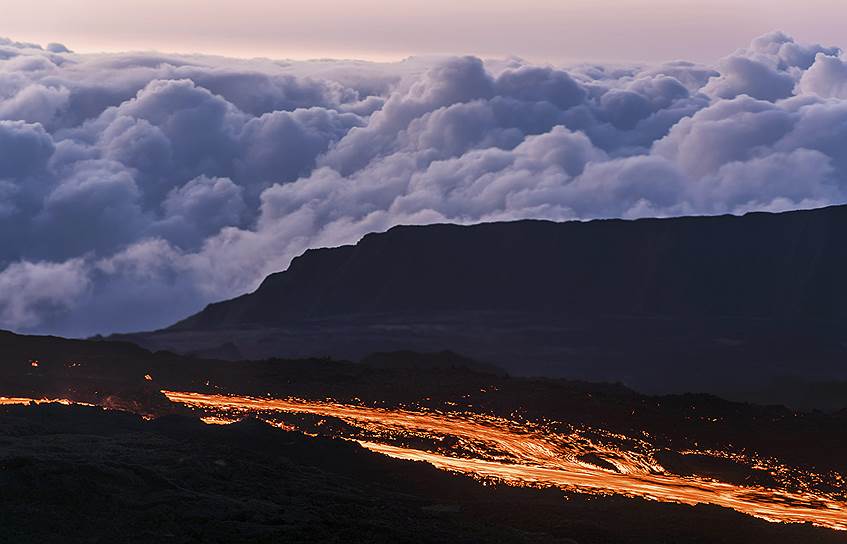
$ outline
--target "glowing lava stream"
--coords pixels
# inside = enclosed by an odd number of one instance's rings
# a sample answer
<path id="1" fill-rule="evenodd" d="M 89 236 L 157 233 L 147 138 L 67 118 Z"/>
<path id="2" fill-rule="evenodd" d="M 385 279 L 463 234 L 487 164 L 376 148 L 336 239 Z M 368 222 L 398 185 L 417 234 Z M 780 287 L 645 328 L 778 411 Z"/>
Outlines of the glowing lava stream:
<path id="1" fill-rule="evenodd" d="M 211 412 L 210 422 L 221 423 L 251 414 L 273 422 L 272 413 L 307 414 L 337 418 L 372 434 L 387 436 L 386 440 L 408 437 L 426 437 L 438 440 L 451 436 L 464 447 L 453 455 L 349 437 L 370 450 L 396 458 L 428 462 L 441 469 L 520 486 L 548 486 L 586 493 L 623 495 L 661 501 L 693 505 L 702 503 L 722 506 L 773 522 L 808 523 L 839 530 L 847 530 L 847 501 L 812 492 L 794 492 L 757 486 L 744 486 L 697 477 L 684 477 L 668 473 L 646 452 L 630 451 L 602 445 L 580 433 L 569 435 L 544 433 L 540 428 L 489 416 L 466 413 L 444 413 L 372 408 L 334 403 L 287 399 L 269 399 L 182 392 L 162 391 L 171 401 Z M 592 454 L 609 463 L 609 468 L 603 468 L 580 457 Z"/>
<path id="2" fill-rule="evenodd" d="M 7 405 L 17 405 L 40 404 L 54 404 L 71 405 L 94 406 L 96 405 L 74 401 L 67 399 L 53 399 L 43 398 L 39 399 L 18 397 L 4 397 L 0 396 L 0 406 Z"/>

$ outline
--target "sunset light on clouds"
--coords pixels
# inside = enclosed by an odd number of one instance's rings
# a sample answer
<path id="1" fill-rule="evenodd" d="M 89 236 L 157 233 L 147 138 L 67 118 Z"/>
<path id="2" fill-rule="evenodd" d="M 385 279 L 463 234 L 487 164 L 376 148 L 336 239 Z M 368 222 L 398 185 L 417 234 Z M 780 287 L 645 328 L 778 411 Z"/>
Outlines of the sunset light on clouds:
<path id="1" fill-rule="evenodd" d="M 198 52 L 241 57 L 304 58 L 364 58 L 372 60 L 397 60 L 410 55 L 465 53 L 487 56 L 518 56 L 539 62 L 588 61 L 661 61 L 683 59 L 705 62 L 717 60 L 754 36 L 779 28 L 803 40 L 836 41 L 842 36 L 847 4 L 838 0 L 632 0 L 470 0 L 459 2 L 448 0 L 366 0 L 358 3 L 339 0 L 288 1 L 260 0 L 227 1 L 223 0 L 117 0 L 109 3 L 98 0 L 44 0 L 36 11 L 24 0 L 8 0 L 4 5 L 0 34 L 38 43 L 59 41 L 80 52 L 147 50 L 188 53 Z"/>

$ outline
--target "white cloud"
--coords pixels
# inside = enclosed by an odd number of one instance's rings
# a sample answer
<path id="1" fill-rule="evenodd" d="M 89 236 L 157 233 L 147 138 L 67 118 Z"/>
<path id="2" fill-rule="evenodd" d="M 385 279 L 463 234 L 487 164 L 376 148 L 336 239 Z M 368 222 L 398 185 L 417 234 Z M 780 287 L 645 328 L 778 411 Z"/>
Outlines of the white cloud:
<path id="1" fill-rule="evenodd" d="M 22 327 L 35 326 L 61 312 L 70 310 L 91 285 L 83 259 L 72 259 L 61 263 L 28 262 L 24 261 L 12 264 L 0 273 L 0 326 L 11 327 Z"/>
<path id="2" fill-rule="evenodd" d="M 154 54 L 77 55 L 57 45 L 42 49 L 28 44 L 0 43 L 0 326 L 74 334 L 153 328 L 169 324 L 214 300 L 241 294 L 308 248 L 354 242 L 363 235 L 402 223 L 472 222 L 525 218 L 569 219 L 777 210 L 844 202 L 847 185 L 847 70 L 837 48 L 798 43 L 780 32 L 758 38 L 714 67 L 680 61 L 656 66 L 537 66 L 515 59 L 484 62 L 476 58 L 416 59 L 384 65 L 353 61 L 297 63 Z"/>

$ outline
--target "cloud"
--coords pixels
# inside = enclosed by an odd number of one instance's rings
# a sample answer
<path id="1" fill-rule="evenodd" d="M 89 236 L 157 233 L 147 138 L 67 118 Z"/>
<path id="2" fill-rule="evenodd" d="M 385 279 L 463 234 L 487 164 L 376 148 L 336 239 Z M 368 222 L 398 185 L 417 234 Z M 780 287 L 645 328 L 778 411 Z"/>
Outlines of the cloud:
<path id="1" fill-rule="evenodd" d="M 20 120 L 32 123 L 39 123 L 44 126 L 51 127 L 67 107 L 70 93 L 66 88 L 53 88 L 38 84 L 32 84 L 18 91 L 15 95 L 0 102 L 0 119 Z"/>
<path id="2" fill-rule="evenodd" d="M 795 41 L 792 37 L 781 31 L 775 31 L 755 38 L 752 42 L 747 54 L 753 54 L 772 59 L 780 69 L 797 68 L 804 70 L 809 68 L 819 54 L 834 56 L 840 55 L 841 49 L 837 47 L 825 46 L 818 44 L 802 44 Z"/>
<path id="3" fill-rule="evenodd" d="M 817 151 L 806 149 L 799 149 L 789 152 L 777 152 L 742 162 L 730 162 L 721 166 L 718 170 L 700 183 L 697 192 L 698 209 L 704 209 L 720 201 L 732 203 L 733 211 L 749 211 L 758 210 L 783 211 L 788 209 L 807 208 L 825 205 L 843 199 L 843 190 L 839 185 L 831 162 L 827 156 Z M 715 211 L 725 211 L 719 208 Z"/>
<path id="4" fill-rule="evenodd" d="M 46 45 L 46 50 L 55 53 L 73 53 L 64 45 L 60 43 L 54 42 Z"/>
<path id="5" fill-rule="evenodd" d="M 808 94 L 813 94 L 827 98 L 847 98 L 847 63 L 837 56 L 830 56 L 823 53 L 818 53 L 811 67 L 805 72 L 800 80 L 799 85 L 801 92 Z"/>
<path id="6" fill-rule="evenodd" d="M 180 248 L 195 248 L 209 236 L 219 232 L 221 228 L 230 225 L 239 225 L 246 208 L 243 198 L 243 188 L 237 185 L 228 178 L 210 178 L 201 176 L 188 182 L 183 186 L 172 190 L 167 196 L 162 204 L 165 218 L 154 227 L 167 239 Z"/>
<path id="7" fill-rule="evenodd" d="M 0 121 L 0 179 L 24 180 L 43 171 L 54 150 L 53 140 L 41 125 L 27 123 L 20 121 Z"/>
<path id="8" fill-rule="evenodd" d="M 708 94 L 725 99 L 734 98 L 740 95 L 747 95 L 754 98 L 765 100 L 774 101 L 791 96 L 795 83 L 794 78 L 789 74 L 780 70 L 769 62 L 744 56 L 730 56 L 720 63 L 720 76 L 712 79 L 702 90 Z"/>
<path id="9" fill-rule="evenodd" d="M 83 262 L 77 258 L 60 263 L 36 263 L 24 261 L 12 264 L 0 273 L 0 322 L 13 323 L 20 327 L 34 326 L 48 319 L 55 314 L 72 309 L 73 305 L 89 287 L 90 281 L 86 273 Z"/>
<path id="10" fill-rule="evenodd" d="M 587 93 L 567 72 L 548 68 L 529 66 L 522 66 L 515 69 L 506 70 L 498 76 L 495 83 L 498 95 L 512 98 L 523 101 L 534 102 L 547 101 L 563 111 L 584 102 Z"/>
<path id="11" fill-rule="evenodd" d="M 368 233 L 403 223 L 474 222 L 526 218 L 579 219 L 780 210 L 844 202 L 847 189 L 847 66 L 838 48 L 798 42 L 780 32 L 763 35 L 711 67 L 680 61 L 659 65 L 616 65 L 538 66 L 518 59 L 416 58 L 390 64 L 343 61 L 285 62 L 144 53 L 81 55 L 55 43 L 45 47 L 0 39 L 0 327 L 78 335 L 157 328 L 199 310 L 205 303 L 250 291 L 269 273 L 283 269 L 306 248 L 351 243 Z"/>
<path id="12" fill-rule="evenodd" d="M 480 99 L 487 99 L 494 96 L 494 82 L 478 58 L 464 57 L 447 60 L 430 68 L 421 78 L 413 82 L 405 89 L 399 89 L 391 94 L 382 108 L 371 115 L 366 126 L 352 128 L 325 157 L 323 164 L 331 167 L 346 175 L 364 167 L 372 160 L 397 150 L 405 131 L 413 121 L 436 110 Z"/>
<path id="13" fill-rule="evenodd" d="M 721 100 L 682 120 L 670 129 L 669 133 L 653 145 L 653 153 L 672 160 L 693 177 L 697 178 L 714 171 L 724 164 L 749 159 L 776 142 L 790 131 L 795 120 L 790 111 L 766 101 L 756 100 L 745 95 L 731 100 Z"/>
<path id="14" fill-rule="evenodd" d="M 826 47 L 819 44 L 800 44 L 784 33 L 776 31 L 759 37 L 753 40 L 749 48 L 739 50 L 722 60 L 719 66 L 720 74 L 713 78 L 703 89 L 706 93 L 722 98 L 734 98 L 742 94 L 762 100 L 774 101 L 792 96 L 797 80 L 815 61 L 817 55 L 839 56 L 841 51 L 836 47 Z"/>
<path id="15" fill-rule="evenodd" d="M 241 128 L 239 140 L 242 151 L 235 163 L 238 178 L 247 184 L 259 183 L 260 188 L 266 187 L 269 181 L 278 182 L 289 182 L 308 174 L 314 167 L 319 156 L 327 151 L 331 144 L 339 140 L 353 128 L 363 125 L 361 118 L 351 113 L 341 113 L 323 108 L 310 108 L 291 111 L 274 111 L 249 120 Z"/>
<path id="16" fill-rule="evenodd" d="M 76 162 L 72 172 L 59 183 L 45 198 L 42 210 L 32 218 L 35 245 L 47 244 L 41 250 L 53 257 L 68 258 L 85 254 L 89 251 L 102 252 L 114 251 L 131 242 L 146 227 L 146 220 L 139 206 L 139 190 L 131 173 L 118 163 L 105 160 Z"/>

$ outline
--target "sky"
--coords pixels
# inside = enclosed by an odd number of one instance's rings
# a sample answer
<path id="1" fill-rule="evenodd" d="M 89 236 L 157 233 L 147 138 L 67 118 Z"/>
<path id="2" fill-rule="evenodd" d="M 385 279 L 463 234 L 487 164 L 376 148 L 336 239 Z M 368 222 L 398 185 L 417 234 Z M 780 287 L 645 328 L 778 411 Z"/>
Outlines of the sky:
<path id="1" fill-rule="evenodd" d="M 366 0 L 354 4 L 319 0 L 308 2 L 108 2 L 43 0 L 37 4 L 6 0 L 0 27 L 0 329 L 77 336 L 163 328 L 202 309 L 206 304 L 247 293 L 308 249 L 355 243 L 365 235 L 401 224 L 472 223 L 532 218 L 558 221 L 779 211 L 847 203 L 847 63 L 837 30 L 847 6 L 827 0 L 754 2 L 528 0 L 522 3 L 433 0 L 400 4 Z M 332 56 L 343 60 L 281 60 Z"/>
<path id="2" fill-rule="evenodd" d="M 847 4 L 841 0 L 589 0 L 362 0 L 355 2 L 339 0 L 237 0 L 40 0 L 36 9 L 30 0 L 4 0 L 0 34 L 35 43 L 60 42 L 79 52 L 142 50 L 281 58 L 365 58 L 373 60 L 395 60 L 409 55 L 462 53 L 489 56 L 514 55 L 540 62 L 616 60 L 666 61 L 682 58 L 699 62 L 714 62 L 754 36 L 776 29 L 787 31 L 798 39 L 834 42 L 842 37 Z"/>

